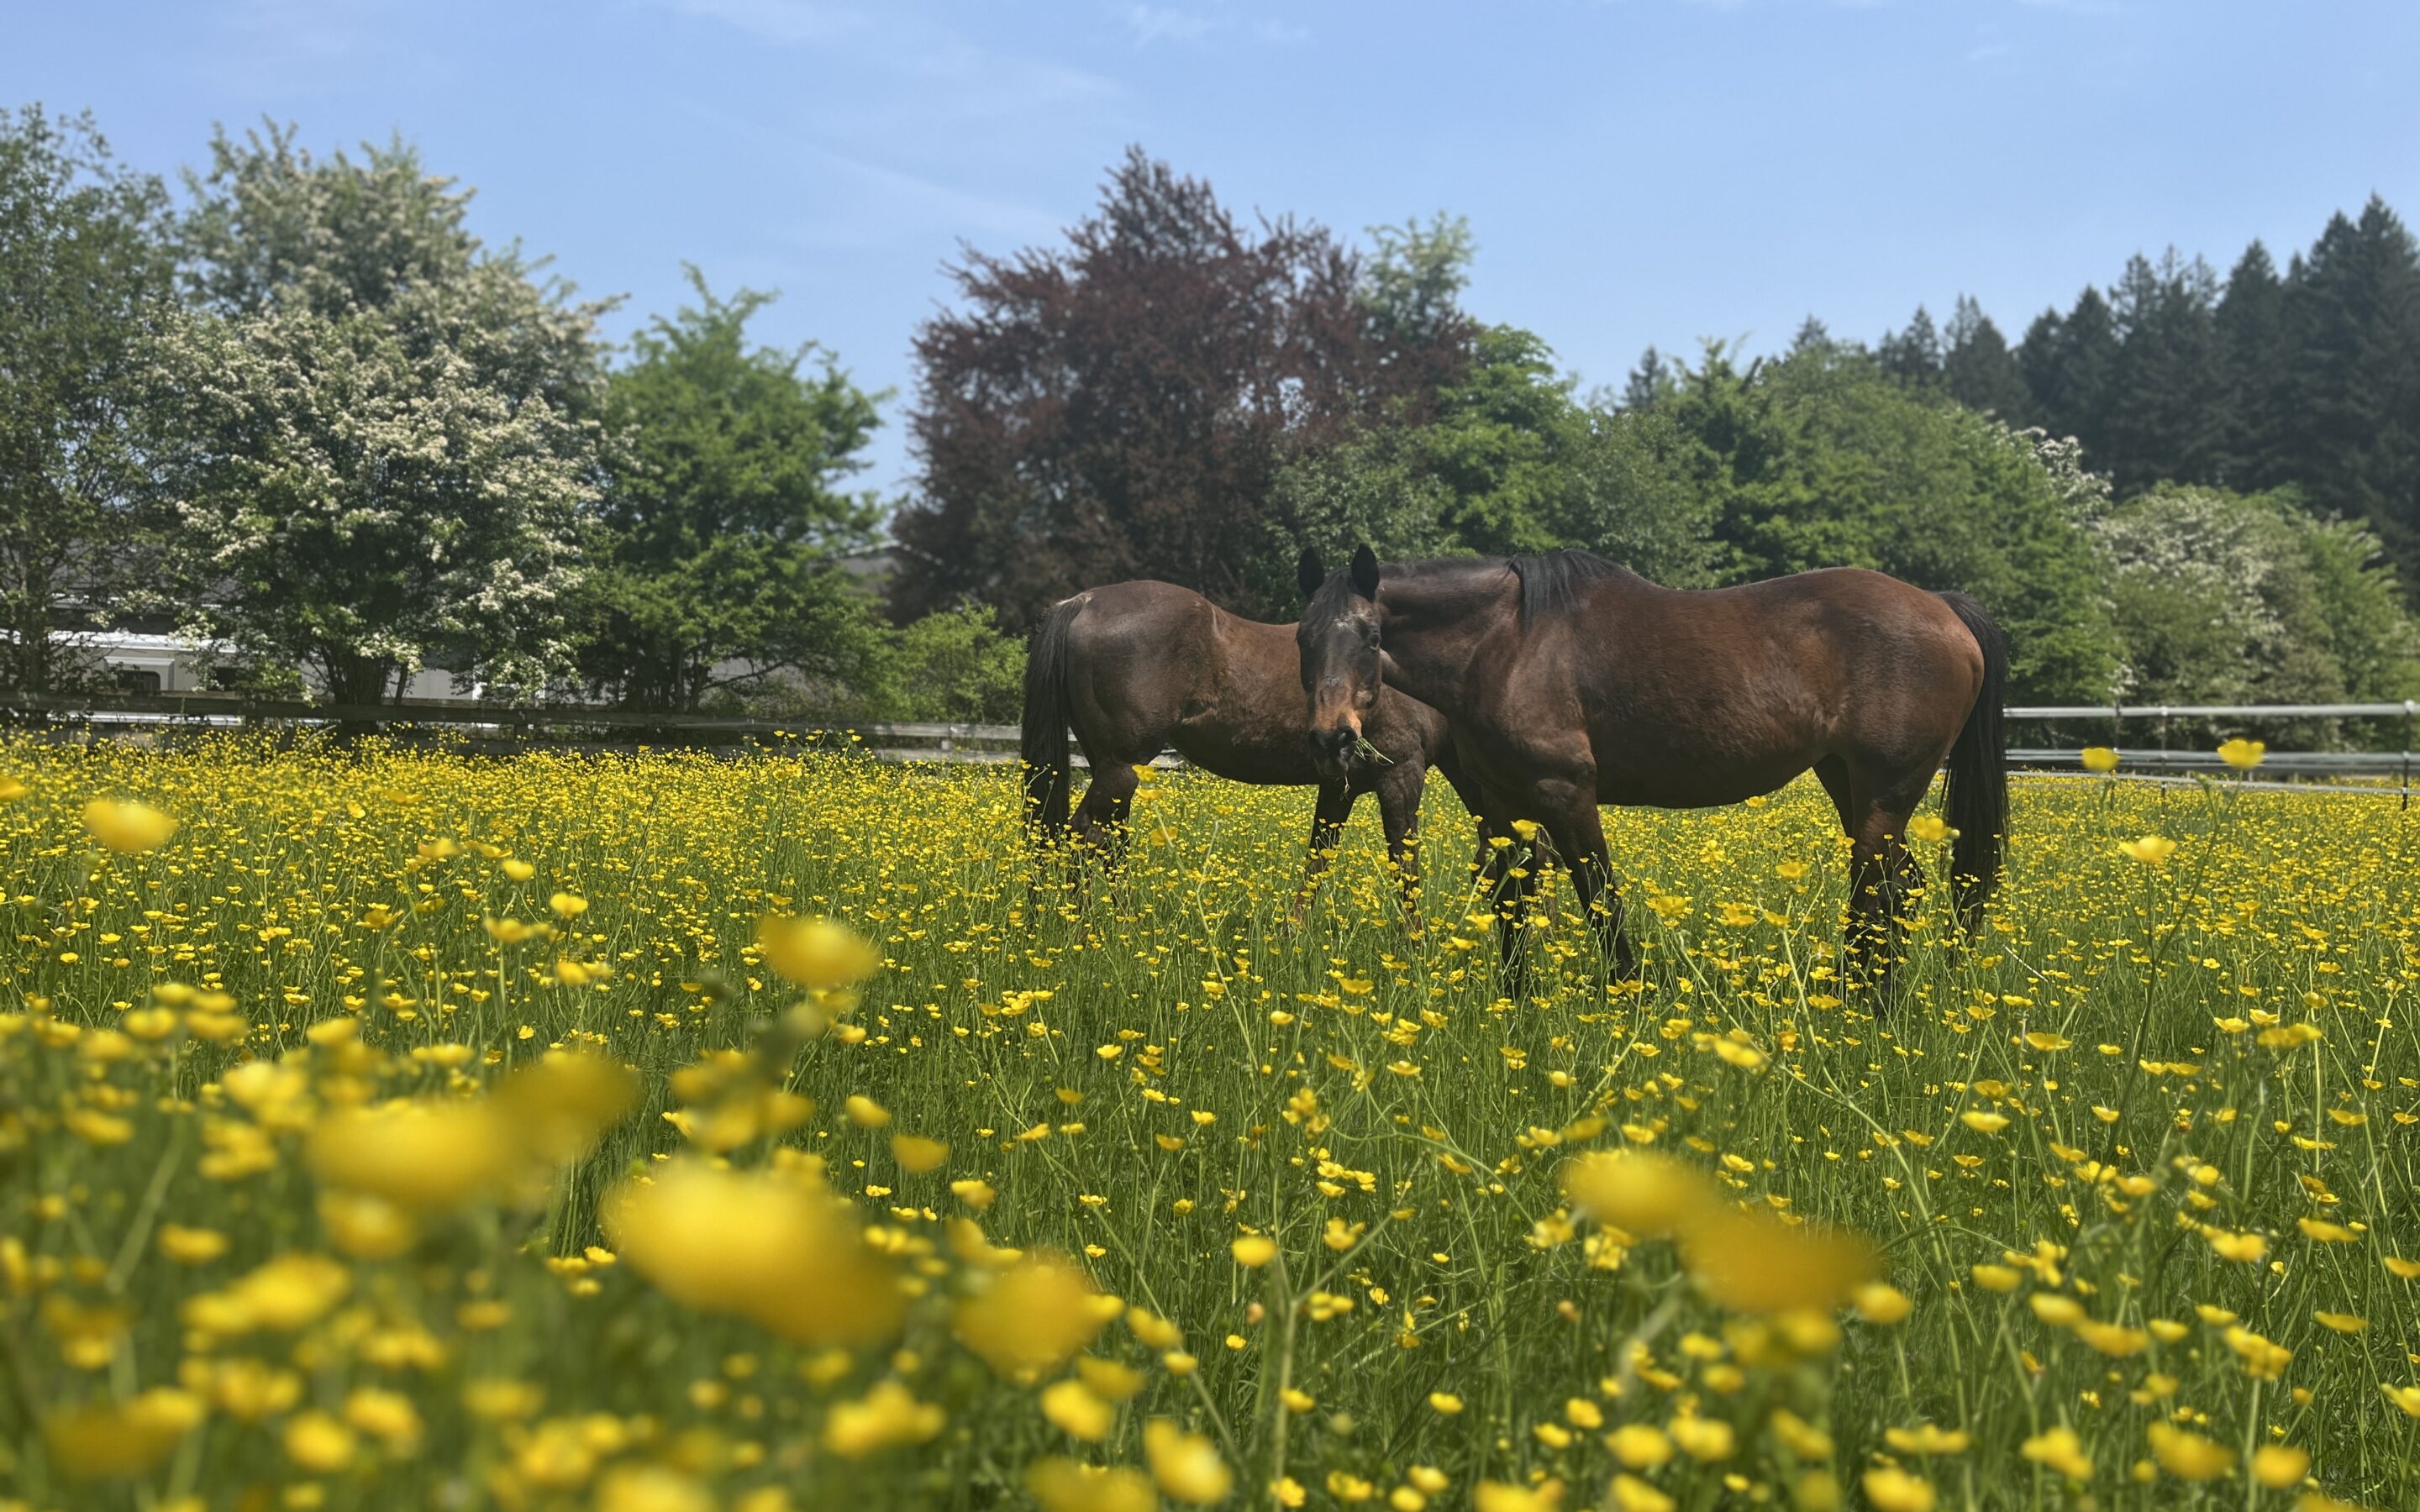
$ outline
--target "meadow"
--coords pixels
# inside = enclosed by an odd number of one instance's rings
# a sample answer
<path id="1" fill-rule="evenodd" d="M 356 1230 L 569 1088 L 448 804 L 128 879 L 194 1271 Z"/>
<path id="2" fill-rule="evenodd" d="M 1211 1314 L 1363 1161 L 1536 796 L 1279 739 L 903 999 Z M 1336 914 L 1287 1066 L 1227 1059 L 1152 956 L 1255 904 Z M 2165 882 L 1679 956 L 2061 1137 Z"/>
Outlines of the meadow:
<path id="1" fill-rule="evenodd" d="M 1403 915 L 1365 810 L 1304 926 L 1288 930 L 1309 796 L 1174 774 L 1145 788 L 1125 875 L 1074 883 L 1028 860 L 1012 776 L 806 753 L 490 759 L 229 741 L 177 748 L 0 743 L 0 1507 L 174 1509 L 1022 1507 L 1093 1512 L 1192 1505 L 1435 1508 L 2381 1508 L 2420 1506 L 2420 1220 L 2412 1208 L 2420 1070 L 2402 1000 L 2418 982 L 2412 818 L 2389 797 L 2019 779 L 2008 878 L 1978 942 L 1960 949 L 1939 895 L 1916 900 L 1902 996 L 1885 1012 L 1838 980 L 1842 840 L 1812 781 L 1725 811 L 1606 813 L 1646 971 L 1611 983 L 1568 903 L 1535 921 L 1533 994 L 1500 998 L 1465 822 L 1431 793 L 1420 918 Z"/>

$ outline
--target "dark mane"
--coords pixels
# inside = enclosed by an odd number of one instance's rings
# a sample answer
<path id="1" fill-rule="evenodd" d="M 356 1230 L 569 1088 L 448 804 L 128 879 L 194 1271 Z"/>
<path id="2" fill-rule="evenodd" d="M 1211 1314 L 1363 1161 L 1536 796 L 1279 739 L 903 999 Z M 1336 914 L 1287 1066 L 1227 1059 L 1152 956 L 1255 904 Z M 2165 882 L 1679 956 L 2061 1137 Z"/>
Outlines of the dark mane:
<path id="1" fill-rule="evenodd" d="M 1581 592 L 1589 582 L 1625 573 L 1626 568 L 1586 550 L 1561 549 L 1546 553 L 1512 557 L 1506 563 L 1520 579 L 1520 621 L 1526 626 L 1546 616 L 1569 613 L 1576 608 Z"/>

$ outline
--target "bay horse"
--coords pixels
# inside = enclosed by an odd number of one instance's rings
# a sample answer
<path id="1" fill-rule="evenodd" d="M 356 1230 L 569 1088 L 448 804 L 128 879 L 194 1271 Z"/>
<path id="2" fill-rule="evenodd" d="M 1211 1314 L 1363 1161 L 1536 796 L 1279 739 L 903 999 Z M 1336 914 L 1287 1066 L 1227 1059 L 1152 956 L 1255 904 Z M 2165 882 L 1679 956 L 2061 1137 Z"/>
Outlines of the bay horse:
<path id="1" fill-rule="evenodd" d="M 1384 686 L 1440 710 L 1449 720 L 1466 782 L 1480 790 L 1481 825 L 1497 833 L 1519 818 L 1536 822 L 1560 856 L 1618 973 L 1635 970 L 1598 810 L 1600 803 L 1692 809 L 1741 802 L 1815 771 L 1851 840 L 1848 977 L 1885 995 L 1900 942 L 1900 904 L 1922 874 L 1905 842 L 1908 822 L 1947 758 L 1954 912 L 1970 934 L 1998 878 L 2009 796 L 2001 729 L 2008 652 L 2003 633 L 1979 603 L 1962 594 L 1928 592 L 1877 572 L 1836 567 L 1716 590 L 1672 591 L 1585 551 L 1380 564 L 1365 545 L 1331 578 L 1309 551 L 1297 564 L 1309 604 L 1295 634 L 1311 729 L 1324 774 L 1352 769 L 1359 727 Z M 1533 882 L 1501 847 L 1492 862 L 1509 991 L 1522 987 L 1517 922 Z"/>
<path id="2" fill-rule="evenodd" d="M 1417 891 L 1417 825 L 1427 772 L 1435 767 L 1475 810 L 1476 794 L 1461 782 L 1442 714 L 1400 693 L 1380 689 L 1360 712 L 1353 738 L 1363 760 L 1325 770 L 1302 726 L 1294 626 L 1264 624 L 1228 613 L 1190 590 L 1164 582 L 1139 579 L 1091 589 L 1054 605 L 1031 641 L 1025 674 L 1021 738 L 1027 816 L 1045 843 L 1070 837 L 1114 858 L 1139 783 L 1135 769 L 1171 747 L 1192 766 L 1238 782 L 1317 787 L 1305 875 L 1289 920 L 1299 923 L 1358 795 L 1375 792 L 1388 850 L 1409 905 Z M 1070 813 L 1069 728 L 1092 768 L 1085 796 Z"/>

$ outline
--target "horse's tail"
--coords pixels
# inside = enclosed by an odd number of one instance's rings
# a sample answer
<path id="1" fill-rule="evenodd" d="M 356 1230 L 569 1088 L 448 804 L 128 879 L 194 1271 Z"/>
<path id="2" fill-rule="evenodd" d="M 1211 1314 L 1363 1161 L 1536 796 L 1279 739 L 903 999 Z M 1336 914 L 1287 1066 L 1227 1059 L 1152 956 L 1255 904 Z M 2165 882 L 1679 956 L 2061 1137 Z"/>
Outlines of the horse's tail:
<path id="1" fill-rule="evenodd" d="M 1947 593 L 1941 595 L 1976 640 L 1984 658 L 1984 684 L 1950 751 L 1945 803 L 1948 821 L 1958 833 L 1952 848 L 1952 894 L 1961 925 L 1970 933 L 1979 927 L 1981 912 L 1999 881 L 2009 810 L 2009 788 L 2003 725 L 2008 653 L 2006 635 L 1979 602 L 1963 594 Z"/>
<path id="2" fill-rule="evenodd" d="M 1071 778 L 1068 747 L 1068 687 L 1069 628 L 1085 603 L 1080 596 L 1063 601 L 1049 611 L 1030 644 L 1024 680 L 1020 750 L 1025 770 L 1025 814 L 1045 841 L 1063 839 L 1068 828 Z"/>

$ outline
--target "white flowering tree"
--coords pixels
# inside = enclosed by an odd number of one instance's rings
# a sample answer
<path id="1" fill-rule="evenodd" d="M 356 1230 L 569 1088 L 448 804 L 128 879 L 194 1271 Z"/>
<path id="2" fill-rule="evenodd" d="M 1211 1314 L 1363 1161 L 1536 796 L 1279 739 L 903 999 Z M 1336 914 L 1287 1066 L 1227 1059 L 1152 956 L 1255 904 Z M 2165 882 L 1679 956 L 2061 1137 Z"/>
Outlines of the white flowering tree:
<path id="1" fill-rule="evenodd" d="M 191 311 L 165 334 L 158 350 L 160 455 L 175 509 L 174 553 L 191 628 L 274 671 L 314 673 L 337 703 L 378 703 L 427 663 L 506 687 L 534 687 L 566 664 L 562 606 L 578 580 L 577 525 L 599 478 L 597 412 L 604 377 L 596 315 L 514 250 L 488 250 L 463 224 L 469 193 L 424 171 L 413 149 L 398 145 L 318 162 L 273 130 L 213 141 L 211 171 L 189 179 L 197 203 L 179 226 Z"/>

